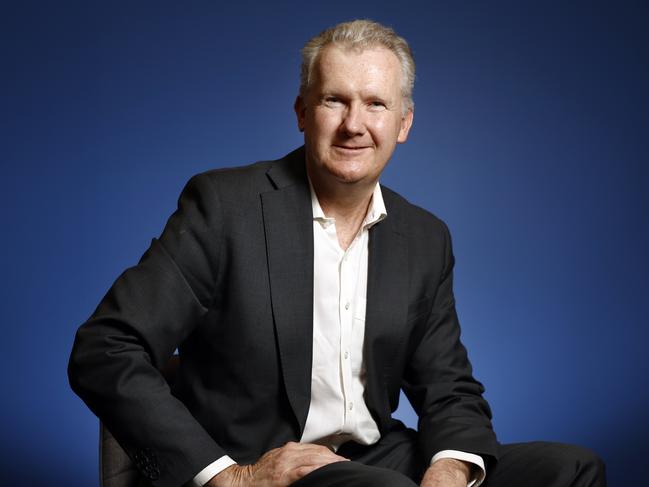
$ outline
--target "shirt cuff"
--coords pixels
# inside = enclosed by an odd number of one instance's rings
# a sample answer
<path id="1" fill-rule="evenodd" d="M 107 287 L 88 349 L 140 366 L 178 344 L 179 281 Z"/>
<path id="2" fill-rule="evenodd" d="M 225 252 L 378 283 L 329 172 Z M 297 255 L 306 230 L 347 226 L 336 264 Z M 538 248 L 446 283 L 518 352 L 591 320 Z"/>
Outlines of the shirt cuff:
<path id="1" fill-rule="evenodd" d="M 207 466 L 196 475 L 189 484 L 192 487 L 202 487 L 210 481 L 215 476 L 230 466 L 237 463 L 226 454 Z"/>
<path id="2" fill-rule="evenodd" d="M 468 462 L 478 467 L 479 471 L 476 469 L 473 476 L 466 487 L 480 487 L 486 476 L 486 471 L 483 458 L 478 455 L 455 450 L 442 450 L 434 455 L 431 461 L 431 465 L 437 461 L 446 458 L 448 458 Z"/>

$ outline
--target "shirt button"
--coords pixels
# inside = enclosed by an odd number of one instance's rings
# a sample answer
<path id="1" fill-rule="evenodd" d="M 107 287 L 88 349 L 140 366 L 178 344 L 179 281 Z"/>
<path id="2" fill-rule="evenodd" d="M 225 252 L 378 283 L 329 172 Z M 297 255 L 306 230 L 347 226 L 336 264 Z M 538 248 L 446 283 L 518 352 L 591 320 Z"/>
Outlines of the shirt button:
<path id="1" fill-rule="evenodd" d="M 348 301 L 345 305 L 345 310 L 348 310 L 350 306 L 350 304 Z"/>
<path id="2" fill-rule="evenodd" d="M 348 407 L 348 408 L 350 411 L 353 410 L 353 406 L 354 406 L 353 402 L 349 402 Z"/>
<path id="3" fill-rule="evenodd" d="M 350 352 L 346 351 L 344 353 L 344 359 L 348 359 L 349 355 L 349 353 Z"/>

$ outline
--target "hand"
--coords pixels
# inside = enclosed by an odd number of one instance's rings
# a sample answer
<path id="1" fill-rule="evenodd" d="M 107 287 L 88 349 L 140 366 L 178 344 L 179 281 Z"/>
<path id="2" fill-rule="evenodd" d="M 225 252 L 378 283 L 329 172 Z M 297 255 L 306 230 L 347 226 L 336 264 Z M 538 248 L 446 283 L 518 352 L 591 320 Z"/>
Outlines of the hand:
<path id="1" fill-rule="evenodd" d="M 313 471 L 328 464 L 348 460 L 334 453 L 326 447 L 318 445 L 290 442 L 283 446 L 272 450 L 263 455 L 255 464 L 242 466 L 232 465 L 221 472 L 210 480 L 205 487 L 286 487 Z"/>
<path id="2" fill-rule="evenodd" d="M 432 464 L 426 471 L 421 483 L 421 487 L 467 487 L 468 483 L 471 479 L 472 465 L 463 461 L 447 458 L 443 458 Z"/>

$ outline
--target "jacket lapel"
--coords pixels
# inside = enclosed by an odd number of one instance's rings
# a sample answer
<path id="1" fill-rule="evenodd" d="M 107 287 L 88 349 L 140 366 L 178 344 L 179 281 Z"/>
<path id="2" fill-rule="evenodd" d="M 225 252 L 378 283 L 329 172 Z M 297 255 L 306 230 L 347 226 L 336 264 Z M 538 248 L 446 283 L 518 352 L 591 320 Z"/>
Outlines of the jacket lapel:
<path id="1" fill-rule="evenodd" d="M 394 356 L 397 352 L 401 333 L 400 328 L 407 316 L 408 277 L 408 257 L 407 240 L 402 230 L 397 208 L 392 207 L 384 190 L 384 197 L 388 214 L 387 218 L 370 229 L 366 320 L 364 354 L 366 370 L 366 388 L 365 395 L 368 408 L 377 422 L 381 431 L 386 431 L 390 418 L 390 409 L 387 391 L 387 379 L 390 375 Z"/>
<path id="2" fill-rule="evenodd" d="M 288 398 L 297 420 L 300 433 L 303 431 L 309 409 L 311 389 L 313 297 L 313 239 L 311 201 L 304 164 L 303 152 L 298 150 L 279 163 L 271 167 L 267 175 L 277 189 L 261 194 L 272 307 L 283 376 Z"/>

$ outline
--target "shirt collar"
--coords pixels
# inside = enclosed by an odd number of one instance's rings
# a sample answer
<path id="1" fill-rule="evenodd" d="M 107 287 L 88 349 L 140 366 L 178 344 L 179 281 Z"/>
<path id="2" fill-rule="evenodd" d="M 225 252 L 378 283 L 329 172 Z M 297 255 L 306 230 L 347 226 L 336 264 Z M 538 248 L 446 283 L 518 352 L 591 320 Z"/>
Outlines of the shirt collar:
<path id="1" fill-rule="evenodd" d="M 369 207 L 363 222 L 363 228 L 368 229 L 374 225 L 387 217 L 387 212 L 382 195 L 380 184 L 377 182 L 372 195 Z M 311 197 L 313 220 L 320 222 L 325 228 L 336 222 L 334 218 L 328 217 L 324 214 L 313 187 L 309 178 L 309 186 Z"/>

